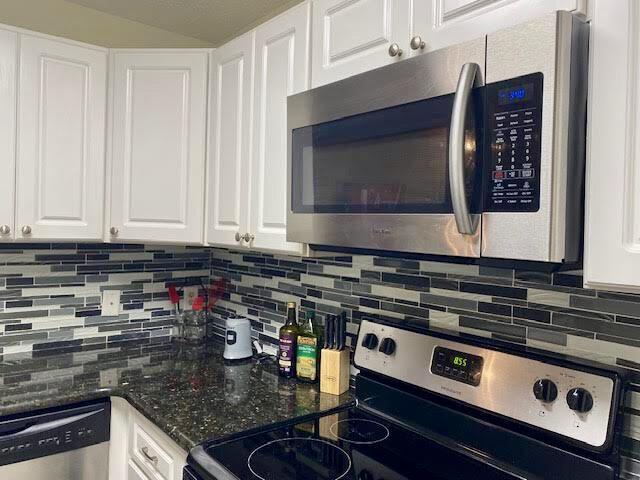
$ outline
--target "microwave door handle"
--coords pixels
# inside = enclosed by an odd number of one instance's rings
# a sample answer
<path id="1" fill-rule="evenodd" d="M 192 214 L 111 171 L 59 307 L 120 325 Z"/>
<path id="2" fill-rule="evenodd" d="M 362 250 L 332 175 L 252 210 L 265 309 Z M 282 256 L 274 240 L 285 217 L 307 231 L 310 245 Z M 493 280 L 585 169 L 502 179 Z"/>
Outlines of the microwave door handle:
<path id="1" fill-rule="evenodd" d="M 474 235 L 477 227 L 477 216 L 470 214 L 465 189 L 464 155 L 465 137 L 465 126 L 471 100 L 471 93 L 479 67 L 474 63 L 467 63 L 462 66 L 455 94 L 452 112 L 449 139 L 449 180 L 453 210 L 459 234 Z"/>

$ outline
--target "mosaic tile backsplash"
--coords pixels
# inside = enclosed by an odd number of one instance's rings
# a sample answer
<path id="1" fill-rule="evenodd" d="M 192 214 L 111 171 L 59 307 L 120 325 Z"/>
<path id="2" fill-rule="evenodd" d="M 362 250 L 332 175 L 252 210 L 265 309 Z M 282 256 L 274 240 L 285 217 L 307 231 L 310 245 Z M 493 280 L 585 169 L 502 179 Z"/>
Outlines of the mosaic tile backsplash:
<path id="1" fill-rule="evenodd" d="M 226 294 L 216 302 L 217 328 L 221 328 L 223 317 L 239 314 L 251 319 L 255 336 L 265 342 L 276 343 L 278 330 L 285 320 L 286 301 L 298 301 L 302 311 L 315 310 L 321 323 L 326 315 L 346 311 L 349 319 L 348 332 L 354 340 L 361 319 L 406 320 L 431 324 L 474 334 L 614 363 L 629 370 L 634 383 L 626 401 L 623 448 L 626 478 L 640 480 L 640 295 L 623 294 L 583 289 L 581 272 L 547 273 L 486 267 L 476 265 L 369 256 L 343 256 L 321 259 L 311 259 L 214 249 L 211 260 L 213 281 L 222 278 L 228 281 Z"/>
<path id="2" fill-rule="evenodd" d="M 160 341 L 168 339 L 172 335 L 173 311 L 168 299 L 167 284 L 187 284 L 198 285 L 209 278 L 210 249 L 116 244 L 66 244 L 0 244 L 0 353 L 33 352 L 55 349 L 76 349 L 88 344 L 103 343 L 116 345 L 123 342 Z M 117 316 L 102 316 L 101 311 L 101 293 L 106 289 L 121 290 L 121 313 Z"/>
<path id="3" fill-rule="evenodd" d="M 348 312 L 351 341 L 356 335 L 360 319 L 406 319 L 480 335 L 609 361 L 629 369 L 634 383 L 625 405 L 624 448 L 626 478 L 640 480 L 640 296 L 582 289 L 581 272 L 546 273 L 485 267 L 476 265 L 357 255 L 312 259 L 217 249 L 159 246 L 62 243 L 58 244 L 0 244 L 0 354 L 27 352 L 34 356 L 58 349 L 74 351 L 104 343 L 107 347 L 139 343 L 164 342 L 170 338 L 174 321 L 167 293 L 167 285 L 197 284 L 224 279 L 227 283 L 215 305 L 214 333 L 221 333 L 224 317 L 239 314 L 251 318 L 255 337 L 275 345 L 279 328 L 284 321 L 286 301 L 297 300 L 303 312 L 315 310 L 321 323 L 327 313 Z M 121 314 L 116 317 L 102 316 L 100 308 L 101 292 L 106 289 L 121 289 Z"/>

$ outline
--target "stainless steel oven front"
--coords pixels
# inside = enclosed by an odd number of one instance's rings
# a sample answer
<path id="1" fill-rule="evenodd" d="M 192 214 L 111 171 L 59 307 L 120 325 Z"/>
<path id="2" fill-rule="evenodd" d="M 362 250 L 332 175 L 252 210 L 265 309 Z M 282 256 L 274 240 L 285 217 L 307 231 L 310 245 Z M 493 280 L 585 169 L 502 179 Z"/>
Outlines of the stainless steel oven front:
<path id="1" fill-rule="evenodd" d="M 584 132 L 588 30 L 586 24 L 568 12 L 555 12 L 528 23 L 487 35 L 477 40 L 438 50 L 293 96 L 288 98 L 288 197 L 287 240 L 311 245 L 334 246 L 469 257 L 490 257 L 555 262 L 575 260 L 579 253 L 584 159 Z"/>

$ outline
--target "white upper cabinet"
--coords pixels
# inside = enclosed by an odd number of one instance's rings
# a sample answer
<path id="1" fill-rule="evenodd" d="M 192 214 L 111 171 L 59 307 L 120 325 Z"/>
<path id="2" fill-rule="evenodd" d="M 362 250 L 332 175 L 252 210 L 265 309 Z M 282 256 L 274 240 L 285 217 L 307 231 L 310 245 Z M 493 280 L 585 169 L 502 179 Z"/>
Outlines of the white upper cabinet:
<path id="1" fill-rule="evenodd" d="M 313 0 L 313 43 L 312 58 L 313 88 L 398 61 L 407 56 L 409 48 L 411 0 Z M 389 49 L 395 42 L 403 54 L 391 55 Z M 428 0 L 413 0 L 420 3 L 429 4 Z"/>
<path id="2" fill-rule="evenodd" d="M 132 241 L 186 243 L 202 243 L 204 227 L 204 202 L 208 50 L 117 50 L 112 52 L 111 76 L 110 80 L 112 111 L 110 118 L 111 137 L 110 172 L 110 217 L 106 237 L 112 241 Z"/>
<path id="3" fill-rule="evenodd" d="M 425 47 L 419 52 L 426 52 L 478 38 L 489 33 L 527 21 L 555 10 L 575 11 L 585 13 L 585 0 L 414 0 L 410 19 L 411 25 L 411 37 L 419 36 L 425 41 Z"/>
<path id="4" fill-rule="evenodd" d="M 591 58 L 588 106 L 586 209 L 584 274 L 585 285 L 589 287 L 614 290 L 640 292 L 640 34 L 640 4 L 635 0 L 616 1 L 598 0 L 593 4 L 591 34 Z"/>
<path id="5" fill-rule="evenodd" d="M 253 145 L 250 219 L 250 234 L 256 237 L 248 243 L 254 248 L 300 253 L 302 245 L 286 241 L 287 177 L 287 96 L 306 90 L 310 86 L 309 42 L 310 3 L 303 3 L 259 27 L 256 31 L 256 41 Z"/>
<path id="6" fill-rule="evenodd" d="M 17 142 L 18 146 L 16 188 L 16 238 L 20 240 L 62 239 L 77 240 L 99 240 L 102 236 L 104 200 L 105 124 L 107 50 L 97 47 L 87 47 L 32 35 L 20 35 L 20 74 Z"/>
<path id="7" fill-rule="evenodd" d="M 245 241 L 236 239 L 238 235 L 243 236 L 249 231 L 249 199 L 251 140 L 251 124 L 254 50 L 255 44 L 255 32 L 250 32 L 217 49 L 211 54 L 210 69 L 210 96 L 207 207 L 207 243 L 232 246 L 246 245 Z"/>
<path id="8" fill-rule="evenodd" d="M 0 242 L 14 239 L 15 225 L 14 218 L 15 166 L 16 105 L 17 99 L 16 94 L 17 51 L 18 37 L 16 33 L 0 29 L 0 172 L 3 172 L 0 176 Z"/>

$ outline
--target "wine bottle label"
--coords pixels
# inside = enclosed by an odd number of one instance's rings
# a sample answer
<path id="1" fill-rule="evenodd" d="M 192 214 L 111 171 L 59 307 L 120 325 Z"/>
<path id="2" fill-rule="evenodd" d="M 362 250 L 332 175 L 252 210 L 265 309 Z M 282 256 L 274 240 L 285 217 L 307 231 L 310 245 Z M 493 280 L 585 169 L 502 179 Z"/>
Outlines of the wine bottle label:
<path id="1" fill-rule="evenodd" d="M 295 353 L 295 344 L 296 346 L 295 336 L 285 333 L 280 336 L 279 345 L 278 364 L 282 373 L 290 374 L 293 373 L 295 365 L 294 361 Z"/>
<path id="2" fill-rule="evenodd" d="M 297 364 L 296 368 L 298 376 L 307 379 L 312 380 L 316 380 L 317 364 L 317 338 L 300 336 L 302 337 L 298 337 L 297 350 Z"/>

